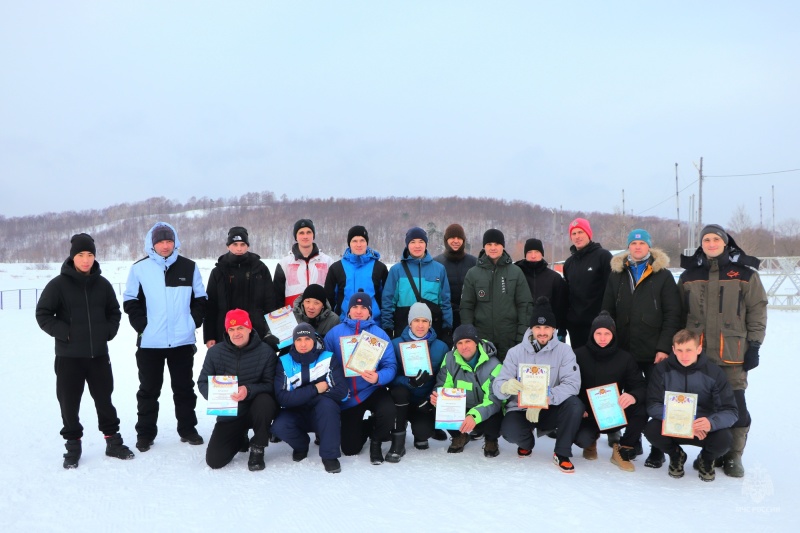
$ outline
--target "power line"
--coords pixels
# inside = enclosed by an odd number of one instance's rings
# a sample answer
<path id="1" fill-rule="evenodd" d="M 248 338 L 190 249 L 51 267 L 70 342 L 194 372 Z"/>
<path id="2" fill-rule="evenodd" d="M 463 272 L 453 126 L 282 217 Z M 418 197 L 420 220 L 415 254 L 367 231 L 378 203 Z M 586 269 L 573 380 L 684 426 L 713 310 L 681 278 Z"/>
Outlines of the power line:
<path id="1" fill-rule="evenodd" d="M 636 214 L 636 216 L 640 216 L 649 211 L 658 207 L 668 201 L 672 200 L 674 197 L 674 195 L 670 195 L 669 197 L 658 203 Z M 699 178 L 686 186 L 677 193 L 682 192 L 699 181 Z"/>
<path id="2" fill-rule="evenodd" d="M 800 168 L 794 169 L 785 170 L 770 172 L 757 173 L 747 174 L 725 175 L 704 175 L 704 177 L 720 178 L 729 177 L 741 177 L 758 176 L 775 174 L 795 172 L 800 171 Z"/>

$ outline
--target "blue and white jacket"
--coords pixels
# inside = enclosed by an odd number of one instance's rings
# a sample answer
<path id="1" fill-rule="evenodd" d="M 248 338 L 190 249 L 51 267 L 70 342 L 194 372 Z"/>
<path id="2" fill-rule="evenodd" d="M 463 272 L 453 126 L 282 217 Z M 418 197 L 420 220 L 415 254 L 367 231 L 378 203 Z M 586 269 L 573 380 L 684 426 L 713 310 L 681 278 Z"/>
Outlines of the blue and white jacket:
<path id="1" fill-rule="evenodd" d="M 130 269 L 123 297 L 123 308 L 133 327 L 138 333 L 137 345 L 142 348 L 167 348 L 195 344 L 195 330 L 202 325 L 207 297 L 199 270 L 194 262 L 179 255 L 180 243 L 177 232 L 170 224 L 158 222 L 148 232 L 144 239 L 144 251 L 148 256 L 136 262 Z M 152 240 L 153 229 L 162 225 L 171 228 L 175 236 L 175 249 L 169 257 L 164 258 L 157 254 L 153 247 Z"/>
<path id="2" fill-rule="evenodd" d="M 298 353 L 293 345 L 288 354 L 280 356 L 275 375 L 275 395 L 281 407 L 288 408 L 300 407 L 306 405 L 319 395 L 315 386 L 317 382 L 326 381 L 329 389 L 323 394 L 339 403 L 343 401 L 348 395 L 348 390 L 343 371 L 341 360 L 334 357 L 332 352 L 323 350 L 318 343 L 315 349 L 305 354 Z"/>

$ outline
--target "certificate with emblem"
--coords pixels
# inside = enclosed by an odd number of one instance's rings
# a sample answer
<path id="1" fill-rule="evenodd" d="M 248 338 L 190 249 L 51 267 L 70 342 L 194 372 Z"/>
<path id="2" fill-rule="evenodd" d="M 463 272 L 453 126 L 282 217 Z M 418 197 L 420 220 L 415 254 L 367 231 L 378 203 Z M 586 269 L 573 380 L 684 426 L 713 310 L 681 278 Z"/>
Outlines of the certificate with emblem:
<path id="1" fill-rule="evenodd" d="M 364 330 L 360 335 L 357 343 L 345 366 L 347 368 L 359 374 L 359 375 L 366 371 L 370 371 L 375 370 L 390 341 L 385 340 Z"/>
<path id="2" fill-rule="evenodd" d="M 464 421 L 466 416 L 466 390 L 457 388 L 440 388 L 437 389 L 437 399 L 435 417 L 435 429 L 458 430 Z"/>
<path id="3" fill-rule="evenodd" d="M 293 331 L 298 324 L 293 312 L 292 306 L 285 306 L 265 315 L 265 319 L 269 328 L 271 334 L 279 339 L 278 347 L 283 348 L 291 344 Z"/>
<path id="4" fill-rule="evenodd" d="M 432 375 L 432 368 L 428 346 L 427 342 L 423 340 L 421 341 L 415 341 L 399 343 L 399 349 L 404 369 L 405 376 L 416 376 L 421 371 L 425 371 Z"/>
<path id="5" fill-rule="evenodd" d="M 522 408 L 533 408 L 548 409 L 549 405 L 549 387 L 550 365 L 528 364 L 520 364 L 518 367 L 518 378 L 524 389 L 518 395 L 518 406 Z"/>
<path id="6" fill-rule="evenodd" d="M 237 376 L 208 376 L 208 396 L 207 415 L 230 416 L 236 416 L 238 411 L 238 402 L 232 399 L 231 395 L 235 394 L 238 390 L 238 381 Z"/>
<path id="7" fill-rule="evenodd" d="M 359 335 L 350 335 L 346 336 L 343 336 L 339 338 L 342 360 L 342 365 L 344 368 L 345 377 L 355 377 L 359 376 L 359 373 L 353 371 L 346 367 L 346 365 L 352 354 L 359 339 Z"/>
<path id="8" fill-rule="evenodd" d="M 619 391 L 617 383 L 613 383 L 607 385 L 586 389 L 587 396 L 590 402 L 591 408 L 599 428 L 602 431 L 613 428 L 627 425 L 627 420 L 624 411 L 619 404 Z"/>
<path id="9" fill-rule="evenodd" d="M 698 394 L 666 391 L 664 403 L 664 413 L 662 425 L 662 435 L 675 437 L 692 439 L 694 437 L 693 426 L 696 415 L 698 398 Z"/>

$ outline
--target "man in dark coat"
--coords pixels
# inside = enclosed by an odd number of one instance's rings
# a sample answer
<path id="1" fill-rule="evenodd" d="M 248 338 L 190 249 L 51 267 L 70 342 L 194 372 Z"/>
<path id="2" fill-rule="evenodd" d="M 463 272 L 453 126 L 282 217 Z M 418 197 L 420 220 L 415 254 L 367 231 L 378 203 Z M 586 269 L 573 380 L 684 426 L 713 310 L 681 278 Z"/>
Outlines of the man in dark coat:
<path id="1" fill-rule="evenodd" d="M 444 252 L 433 259 L 445 266 L 450 290 L 450 298 L 453 316 L 453 330 L 461 324 L 460 311 L 460 304 L 462 295 L 464 280 L 469 269 L 477 265 L 477 257 L 466 253 L 467 244 L 465 231 L 460 224 L 451 224 L 444 231 Z"/>
<path id="2" fill-rule="evenodd" d="M 592 241 L 593 232 L 587 219 L 577 218 L 569 224 L 569 236 L 573 244 L 570 249 L 572 255 L 565 261 L 563 273 L 568 286 L 569 304 L 567 315 L 567 327 L 573 349 L 583 346 L 587 342 L 592 321 L 601 311 L 604 292 L 610 271 L 611 253 L 596 242 Z"/>
<path id="3" fill-rule="evenodd" d="M 135 456 L 124 444 L 119 432 L 120 422 L 111 400 L 113 380 L 108 344 L 117 334 L 121 317 L 120 307 L 112 286 L 101 274 L 100 265 L 95 260 L 96 247 L 93 239 L 88 234 L 82 233 L 71 237 L 70 256 L 63 263 L 60 274 L 47 284 L 36 306 L 36 319 L 41 329 L 55 338 L 55 353 L 56 393 L 60 405 L 63 427 L 60 433 L 66 441 L 63 466 L 68 469 L 77 468 L 82 451 L 81 442 L 83 428 L 79 420 L 79 411 L 84 385 L 88 384 L 97 412 L 98 428 L 106 438 L 106 455 L 122 459 L 131 459 Z"/>
<path id="4" fill-rule="evenodd" d="M 541 296 L 547 297 L 555 314 L 559 327 L 557 331 L 557 338 L 564 343 L 566 336 L 566 316 L 569 303 L 568 290 L 566 283 L 561 275 L 548 267 L 548 263 L 544 258 L 544 253 L 542 241 L 532 237 L 526 241 L 524 248 L 525 259 L 513 263 L 522 270 L 526 278 L 534 302 Z"/>
<path id="5" fill-rule="evenodd" d="M 268 332 L 264 315 L 276 309 L 274 287 L 269 269 L 261 260 L 260 256 L 249 251 L 249 235 L 246 228 L 237 226 L 229 230 L 227 238 L 228 253 L 220 256 L 215 267 L 211 272 L 207 286 L 208 299 L 203 327 L 204 342 L 208 348 L 225 339 L 224 319 L 227 312 L 233 309 L 242 309 L 248 312 L 257 335 L 263 339 Z"/>
<path id="6" fill-rule="evenodd" d="M 198 380 L 198 388 L 203 397 L 209 399 L 209 377 L 220 376 L 238 376 L 238 389 L 230 398 L 238 402 L 236 416 L 218 416 L 206 452 L 206 463 L 214 470 L 228 465 L 246 442 L 248 429 L 253 427 L 254 435 L 249 447 L 250 453 L 248 464 L 249 471 L 264 470 L 264 448 L 268 446 L 271 424 L 278 410 L 274 395 L 274 379 L 277 362 L 275 352 L 256 335 L 251 334 L 253 328 L 247 311 L 235 309 L 226 313 L 225 322 L 227 334 L 224 341 L 216 344 L 208 350 Z"/>

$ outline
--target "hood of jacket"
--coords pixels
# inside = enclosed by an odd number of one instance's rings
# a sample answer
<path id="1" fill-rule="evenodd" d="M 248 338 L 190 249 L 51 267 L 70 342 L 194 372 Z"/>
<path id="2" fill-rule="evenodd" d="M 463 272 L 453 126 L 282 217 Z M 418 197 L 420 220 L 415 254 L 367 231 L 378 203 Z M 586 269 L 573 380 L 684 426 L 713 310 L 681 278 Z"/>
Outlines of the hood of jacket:
<path id="1" fill-rule="evenodd" d="M 164 222 L 156 222 L 147 233 L 144 239 L 144 252 L 154 261 L 167 267 L 171 266 L 177 259 L 181 244 L 176 229 L 171 224 Z M 168 257 L 165 258 L 156 253 L 152 241 L 152 234 L 154 229 L 159 226 L 166 226 L 170 228 L 175 236 L 173 253 Z"/>
<path id="2" fill-rule="evenodd" d="M 477 266 L 487 269 L 492 269 L 495 265 L 492 261 L 486 254 L 484 250 L 481 250 L 479 254 L 477 262 Z M 496 264 L 497 267 L 513 264 L 513 262 L 509 254 L 503 249 L 502 255 L 498 259 Z"/>
<path id="3" fill-rule="evenodd" d="M 100 276 L 101 272 L 100 266 L 96 259 L 92 266 L 88 275 L 78 272 L 74 265 L 74 259 L 70 257 L 66 259 L 62 265 L 60 272 L 63 275 L 76 280 L 81 283 L 87 283 L 95 280 Z"/>
<path id="4" fill-rule="evenodd" d="M 310 321 L 315 319 L 308 318 L 302 305 L 302 294 L 300 297 L 296 298 L 293 307 L 293 312 L 296 317 L 299 316 L 303 319 L 297 321 L 311 323 Z M 326 298 L 324 302 L 324 306 L 320 313 L 316 318 L 318 323 L 323 321 L 333 313 L 330 304 Z"/>
<path id="5" fill-rule="evenodd" d="M 758 270 L 761 262 L 757 257 L 747 255 L 736 243 L 732 236 L 728 234 L 728 244 L 722 254 L 716 258 L 720 265 L 726 264 L 730 262 L 749 267 Z M 710 262 L 703 250 L 701 245 L 692 255 L 681 255 L 680 266 L 685 269 L 700 267 L 709 268 Z"/>
<path id="6" fill-rule="evenodd" d="M 378 261 L 381 256 L 378 252 L 369 247 L 368 246 L 364 254 L 360 255 L 354 254 L 348 246 L 345 251 L 341 259 L 350 263 L 356 266 L 362 266 L 374 261 Z"/>
<path id="7" fill-rule="evenodd" d="M 525 334 L 521 343 L 526 354 L 533 354 L 537 353 L 534 349 L 531 339 L 533 334 L 531 328 L 528 328 Z M 561 343 L 558 339 L 556 335 L 556 331 L 554 330 L 552 339 L 545 346 L 540 349 L 540 353 L 554 350 L 556 345 Z"/>
<path id="8" fill-rule="evenodd" d="M 513 263 L 517 266 L 526 274 L 537 274 L 545 271 L 548 267 L 547 261 L 543 259 L 537 262 L 533 262 L 523 259 Z"/>
<path id="9" fill-rule="evenodd" d="M 406 326 L 400 336 L 403 342 L 408 342 L 420 340 L 412 337 L 410 330 L 410 326 Z M 428 336 L 424 339 L 429 345 L 438 339 L 435 330 L 431 327 L 429 330 Z"/>
<path id="10" fill-rule="evenodd" d="M 663 250 L 656 248 L 651 248 L 649 262 L 653 271 L 656 272 L 666 269 L 669 264 L 669 258 Z M 629 254 L 627 250 L 612 257 L 611 264 L 611 271 L 617 273 L 622 273 L 626 266 Z"/>
<path id="11" fill-rule="evenodd" d="M 409 265 L 417 263 L 424 265 L 431 263 L 433 259 L 429 252 L 426 249 L 424 256 L 421 258 L 415 258 L 411 256 L 407 248 L 405 248 L 402 254 L 401 261 L 408 263 Z"/>
<path id="12" fill-rule="evenodd" d="M 598 249 L 602 247 L 600 243 L 591 241 L 582 250 L 578 250 L 575 245 L 570 246 L 570 251 L 573 256 L 580 257 Z"/>
<path id="13" fill-rule="evenodd" d="M 236 255 L 230 252 L 225 253 L 219 257 L 215 266 L 223 267 L 230 266 L 234 267 L 246 264 L 251 264 L 260 261 L 261 257 L 254 253 L 248 251 L 244 254 L 240 255 Z"/>

